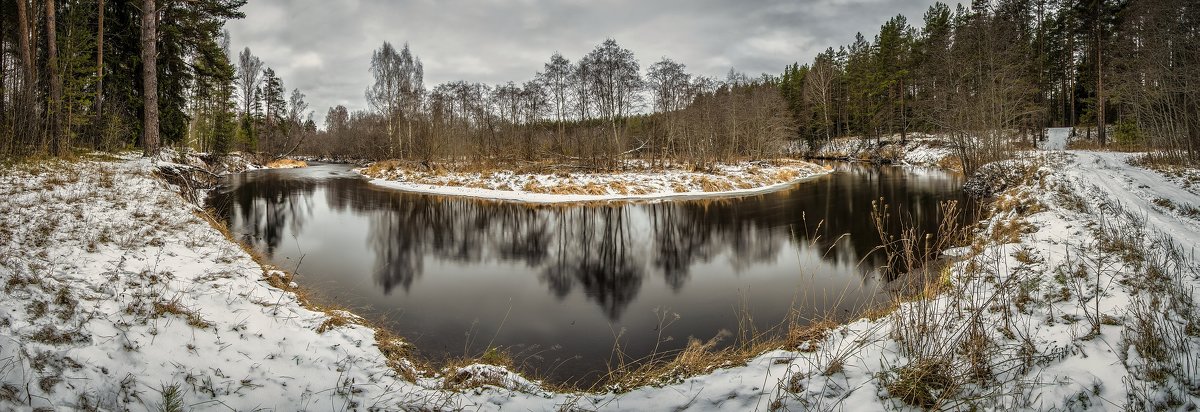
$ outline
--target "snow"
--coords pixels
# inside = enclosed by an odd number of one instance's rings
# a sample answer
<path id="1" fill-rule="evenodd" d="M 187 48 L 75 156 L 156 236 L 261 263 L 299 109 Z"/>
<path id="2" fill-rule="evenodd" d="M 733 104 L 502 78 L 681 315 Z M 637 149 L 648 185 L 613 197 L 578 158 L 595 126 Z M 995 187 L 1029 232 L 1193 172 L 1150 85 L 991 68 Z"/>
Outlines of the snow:
<path id="1" fill-rule="evenodd" d="M 1164 181 L 1164 177 L 1153 171 L 1130 165 L 1129 160 L 1135 155 L 1128 153 L 1084 151 L 1074 151 L 1077 167 L 1068 170 L 1066 174 L 1093 185 L 1109 195 L 1123 207 L 1136 212 L 1146 219 L 1148 224 L 1169 235 L 1175 242 L 1186 250 L 1196 250 L 1200 237 L 1200 228 L 1195 220 L 1164 209 L 1153 202 L 1157 199 L 1166 199 L 1178 205 L 1200 205 L 1200 196 L 1176 183 Z"/>
<path id="2" fill-rule="evenodd" d="M 1071 132 L 1071 128 L 1051 128 L 1047 130 L 1046 139 L 1041 145 L 1041 149 L 1049 151 L 1061 151 L 1066 150 L 1067 143 Z"/>
<path id="3" fill-rule="evenodd" d="M 355 170 L 372 178 L 371 183 L 387 188 L 420 193 L 534 203 L 560 203 L 606 201 L 659 201 L 675 199 L 746 196 L 785 189 L 798 183 L 832 173 L 834 169 L 805 162 L 789 161 L 778 164 L 763 162 L 716 165 L 711 172 L 696 172 L 673 168 L 659 171 L 645 170 L 610 173 L 515 173 L 511 171 L 428 173 L 399 169 L 385 170 L 377 176 L 370 175 L 369 168 Z"/>
<path id="4" fill-rule="evenodd" d="M 946 163 L 948 158 L 956 156 L 955 151 L 947 144 L 943 140 L 935 138 L 923 138 L 910 140 L 905 146 L 903 160 L 903 164 L 931 167 L 943 167 Z"/>
<path id="5" fill-rule="evenodd" d="M 859 137 L 849 137 L 832 139 L 807 155 L 816 158 L 875 161 L 945 169 L 956 169 L 956 155 L 950 140 L 944 136 L 916 133 L 911 133 L 907 139 L 902 140 L 899 134 L 880 138 L 878 143 L 873 139 L 866 139 Z"/>
<path id="6" fill-rule="evenodd" d="M 328 316 L 302 307 L 293 294 L 267 285 L 262 267 L 198 216 L 198 210 L 151 173 L 154 167 L 148 159 L 130 159 L 115 163 L 80 162 L 4 168 L 0 184 L 0 280 L 5 285 L 0 295 L 0 410 L 60 409 L 153 410 L 162 402 L 162 388 L 178 384 L 189 410 L 344 410 L 354 405 L 393 408 L 420 400 L 454 399 L 449 395 L 398 379 L 376 347 L 374 330 L 355 325 L 315 332 Z"/>
<path id="7" fill-rule="evenodd" d="M 1146 379 L 1153 362 L 1128 342 L 1137 336 L 1138 307 L 1151 292 L 1142 286 L 1152 259 L 1180 258 L 1176 281 L 1192 300 L 1200 283 L 1193 253 L 1200 231 L 1193 218 L 1153 202 L 1160 197 L 1182 205 L 1200 205 L 1200 196 L 1156 173 L 1127 164 L 1129 154 L 1069 151 L 1042 154 L 1023 161 L 1037 176 L 1034 182 L 1005 189 L 995 204 L 1006 205 L 983 222 L 973 244 L 947 252 L 962 259 L 950 267 L 943 294 L 899 304 L 894 312 L 848 322 L 805 350 L 771 350 L 742 365 L 622 393 L 557 393 L 500 367 L 473 363 L 444 373 L 428 372 L 409 383 L 381 354 L 375 332 L 349 313 L 332 313 L 352 320 L 348 325 L 317 332 L 330 315 L 305 308 L 292 293 L 271 286 L 264 278 L 283 274 L 260 265 L 201 218 L 199 210 L 153 174 L 154 161 L 131 157 L 115 162 L 84 161 L 0 167 L 0 410 L 66 409 L 145 410 L 159 407 L 164 386 L 178 385 L 188 410 L 404 410 L 408 409 L 529 410 L 920 410 L 901 401 L 889 389 L 924 352 L 951 358 L 959 398 L 970 402 L 938 405 L 945 409 L 1096 410 L 1195 408 L 1197 350 L 1176 353 L 1161 382 Z M 1126 230 L 1147 256 L 1143 264 L 1103 255 L 1103 235 Z M 962 355 L 975 333 L 990 341 L 982 358 L 995 375 L 981 383 L 966 375 L 972 358 Z M 1176 306 L 1157 311 L 1167 328 L 1194 321 Z M 931 312 L 940 323 L 915 335 L 901 326 Z M 1200 348 L 1197 336 L 1181 334 L 1173 342 Z M 1110 318 L 1092 335 L 1089 315 Z M 1102 269 L 1081 278 L 1073 275 L 1079 267 Z M 1004 235 L 1014 225 L 1024 228 L 1011 239 Z"/>

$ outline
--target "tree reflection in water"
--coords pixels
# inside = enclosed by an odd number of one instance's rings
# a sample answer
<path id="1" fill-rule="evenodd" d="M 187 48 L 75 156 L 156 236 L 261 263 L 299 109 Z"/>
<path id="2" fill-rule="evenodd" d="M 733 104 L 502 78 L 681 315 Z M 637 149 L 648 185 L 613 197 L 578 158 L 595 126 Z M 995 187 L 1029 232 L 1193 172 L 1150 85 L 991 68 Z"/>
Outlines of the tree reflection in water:
<path id="1" fill-rule="evenodd" d="M 473 296 L 473 284 L 431 286 L 436 278 L 475 280 L 494 286 L 530 280 L 546 289 L 545 302 L 528 295 L 528 289 L 503 292 L 524 296 L 526 316 L 569 317 L 571 326 L 582 314 L 558 305 L 572 305 L 576 294 L 597 307 L 609 324 L 628 323 L 627 310 L 660 277 L 662 288 L 695 306 L 720 301 L 724 308 L 671 308 L 703 315 L 728 310 L 729 285 L 760 282 L 765 273 L 775 277 L 766 287 L 811 282 L 813 295 L 835 288 L 861 287 L 885 258 L 870 253 L 879 243 L 869 217 L 871 202 L 882 198 L 903 208 L 892 215 L 904 214 L 929 231 L 937 222 L 937 202 L 959 198 L 957 178 L 941 173 L 891 167 L 838 166 L 839 173 L 800 185 L 789 191 L 725 200 L 574 206 L 537 206 L 405 193 L 372 186 L 339 164 L 300 169 L 251 172 L 230 177 L 222 190 L 214 191 L 209 201 L 235 231 L 274 262 L 305 257 L 306 270 L 329 283 L 320 287 L 366 306 L 396 306 L 396 289 L 403 291 L 400 305 L 437 300 L 434 312 L 450 312 L 460 296 Z M 460 313 L 426 313 L 427 308 L 414 308 L 421 318 L 445 319 L 443 330 L 422 330 L 431 334 L 463 335 L 457 316 L 484 316 L 461 308 Z M 523 333 L 543 332 L 554 345 L 573 332 L 532 324 Z M 708 336 L 724 325 L 705 325 L 705 319 L 692 319 L 692 326 L 679 326 L 687 333 Z M 813 310 L 847 310 L 843 306 L 860 302 L 813 303 Z M 378 297 L 366 298 L 357 279 L 370 280 Z M 876 291 L 859 291 L 856 300 L 870 299 Z M 755 280 L 727 280 L 754 272 Z M 452 338 L 427 338 L 448 346 Z M 652 300 L 667 299 L 656 288 Z M 427 329 L 441 327 L 438 322 L 420 325 Z M 612 345 L 600 345 L 596 352 L 610 350 Z M 479 277 L 493 270 L 498 277 Z"/>
<path id="2" fill-rule="evenodd" d="M 869 236 L 851 236 L 831 254 L 823 251 L 844 234 L 836 229 L 870 224 L 862 209 L 878 198 L 903 199 L 913 196 L 907 185 L 883 184 L 904 174 L 910 184 L 944 187 L 943 177 L 930 177 L 926 183 L 899 168 L 844 167 L 840 172 L 856 176 L 837 185 L 813 183 L 820 210 L 811 210 L 812 198 L 797 199 L 799 211 L 776 199 L 779 194 L 735 199 L 571 207 L 542 206 L 412 194 L 375 188 L 348 173 L 316 178 L 292 171 L 251 172 L 232 176 L 227 184 L 235 190 L 220 192 L 209 200 L 237 233 L 272 257 L 285 231 L 296 234 L 312 215 L 315 191 L 322 190 L 331 210 L 348 210 L 370 217 L 368 242 L 375 252 L 374 279 L 387 295 L 399 286 L 407 292 L 423 271 L 426 258 L 473 263 L 504 261 L 524 263 L 560 299 L 579 286 L 612 319 L 618 319 L 625 305 L 635 297 L 647 271 L 657 272 L 673 290 L 680 291 L 688 280 L 693 265 L 710 261 L 725 252 L 736 270 L 776 259 L 782 247 L 821 248 L 823 257 L 840 266 L 862 261 L 867 269 L 884 263 L 878 254 L 864 257 L 858 251 L 871 251 L 879 241 Z M 926 218 L 937 205 L 918 196 L 906 209 L 915 221 L 931 229 L 937 218 Z M 864 196 L 855 183 L 864 182 L 877 188 L 874 194 Z"/>

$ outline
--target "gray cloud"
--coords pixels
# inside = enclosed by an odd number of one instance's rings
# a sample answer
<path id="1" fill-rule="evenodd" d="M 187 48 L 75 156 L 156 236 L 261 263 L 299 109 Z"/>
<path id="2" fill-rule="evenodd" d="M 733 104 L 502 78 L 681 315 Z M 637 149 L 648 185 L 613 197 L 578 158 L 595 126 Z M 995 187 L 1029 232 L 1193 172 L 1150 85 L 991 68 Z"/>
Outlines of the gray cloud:
<path id="1" fill-rule="evenodd" d="M 912 24 L 919 24 L 922 14 L 933 0 L 597 0 L 403 0 L 253 0 L 243 8 L 248 18 L 227 23 L 235 51 L 247 46 L 279 74 L 287 87 L 304 91 L 319 123 L 329 107 L 342 103 L 353 110 L 365 108 L 363 93 L 371 79 L 368 69 L 371 52 L 387 40 L 397 45 L 407 42 L 424 63 L 427 87 L 454 79 L 495 83 L 530 80 L 555 50 L 574 61 L 610 36 L 635 53 L 643 69 L 664 56 L 686 64 L 692 73 L 722 78 L 731 67 L 748 74 L 777 73 L 790 62 L 806 62 L 823 49 L 850 43 L 857 31 L 871 38 L 881 24 L 895 14 L 904 14 Z"/>

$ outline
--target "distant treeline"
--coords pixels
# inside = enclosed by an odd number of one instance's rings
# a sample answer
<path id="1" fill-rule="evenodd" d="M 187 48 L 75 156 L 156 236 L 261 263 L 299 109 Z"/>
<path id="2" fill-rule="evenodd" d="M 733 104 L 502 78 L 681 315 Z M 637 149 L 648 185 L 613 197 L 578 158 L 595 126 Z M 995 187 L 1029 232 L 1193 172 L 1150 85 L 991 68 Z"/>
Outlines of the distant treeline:
<path id="1" fill-rule="evenodd" d="M 1200 33 L 1200 7 L 1197 3 L 1162 0 L 1005 0 L 953 6 L 937 2 L 926 11 L 922 29 L 911 26 L 903 15 L 888 20 L 872 40 L 859 34 L 852 44 L 820 53 L 810 64 L 791 64 L 781 75 L 750 78 L 732 72 L 724 81 L 688 74 L 683 65 L 666 58 L 652 65 L 643 78 L 633 53 L 608 40 L 575 63 L 556 53 L 532 81 L 496 85 L 452 81 L 426 91 L 420 62 L 405 45 L 399 52 L 386 43 L 371 60 L 376 83 L 366 92 L 372 110 L 351 113 L 341 106 L 332 108 L 326 118 L 326 131 L 303 147 L 306 152 L 374 158 L 575 159 L 602 166 L 624 157 L 671 159 L 704 164 L 715 159 L 775 156 L 791 142 L 814 147 L 831 138 L 853 136 L 868 139 L 919 132 L 949 135 L 969 171 L 980 164 L 1005 156 L 1018 144 L 1030 145 L 1049 126 L 1083 126 L 1084 135 L 1102 146 L 1111 142 L 1163 150 L 1189 162 L 1197 159 L 1196 147 L 1200 140 Z"/>
<path id="2" fill-rule="evenodd" d="M 459 81 L 444 83 L 426 91 L 423 81 L 423 65 L 406 44 L 398 50 L 387 42 L 373 54 L 371 66 L 375 81 L 365 94 L 372 110 L 350 113 L 343 105 L 331 108 L 326 117 L 325 132 L 308 141 L 302 149 L 311 154 L 423 160 L 447 159 L 494 162 L 553 160 L 593 167 L 613 167 L 626 158 L 681 161 L 700 166 L 722 159 L 776 157 L 795 131 L 775 78 L 767 77 L 753 79 L 731 72 L 725 81 L 689 74 L 684 65 L 665 58 L 649 67 L 644 77 L 634 54 L 610 38 L 574 63 L 556 52 L 533 79 L 521 84 L 511 82 L 495 86 Z"/>
<path id="3" fill-rule="evenodd" d="M 140 146 L 152 151 L 162 144 L 220 153 L 232 150 L 380 158 L 501 162 L 549 160 L 610 168 L 624 159 L 670 160 L 703 166 L 720 160 L 775 157 L 792 147 L 817 147 L 830 138 L 853 136 L 869 139 L 920 132 L 949 135 L 968 169 L 1007 154 L 1017 140 L 1029 144 L 1046 126 L 1091 126 L 1082 133 L 1100 144 L 1142 145 L 1190 163 L 1200 157 L 1200 5 L 1191 0 L 1021 0 L 975 1 L 969 6 L 931 5 L 919 30 L 899 15 L 886 22 L 872 39 L 859 35 L 852 44 L 820 53 L 810 64 L 791 64 L 782 74 L 751 77 L 731 71 L 723 80 L 688 73 L 684 64 L 665 58 L 643 70 L 633 52 L 608 39 L 574 62 L 556 53 L 530 81 L 494 85 L 457 81 L 426 88 L 421 60 L 405 45 L 398 49 L 386 42 L 371 57 L 372 84 L 364 94 L 370 109 L 352 113 L 342 106 L 330 108 L 322 132 L 311 120 L 301 91 L 286 92 L 281 79 L 246 48 L 234 57 L 222 28 L 225 20 L 243 17 L 239 10 L 246 0 L 0 0 L 0 155 L 58 154 L 75 149 L 119 149 Z"/>
<path id="4" fill-rule="evenodd" d="M 1003 0 L 994 2 L 976 1 L 969 6 L 936 3 L 927 10 L 921 30 L 910 26 L 904 16 L 896 16 L 884 24 L 872 42 L 860 34 L 851 45 L 821 52 L 810 64 L 789 66 L 780 79 L 782 91 L 798 126 L 799 138 L 815 143 L 838 136 L 874 137 L 919 132 L 950 134 L 962 152 L 966 169 L 1002 155 L 1013 137 L 1029 139 L 1051 126 L 1089 126 L 1084 135 L 1102 146 L 1111 142 L 1163 150 L 1191 163 L 1197 159 L 1200 130 L 1200 2 L 1167 0 Z"/>

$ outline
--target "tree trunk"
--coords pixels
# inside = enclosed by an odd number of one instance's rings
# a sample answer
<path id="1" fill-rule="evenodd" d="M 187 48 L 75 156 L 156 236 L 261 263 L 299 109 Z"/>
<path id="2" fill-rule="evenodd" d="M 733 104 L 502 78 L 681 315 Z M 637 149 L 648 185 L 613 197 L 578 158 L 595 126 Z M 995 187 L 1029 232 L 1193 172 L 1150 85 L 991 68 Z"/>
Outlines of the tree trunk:
<path id="1" fill-rule="evenodd" d="M 159 122 L 156 60 L 157 56 L 156 44 L 157 36 L 157 11 L 155 7 L 155 0 L 143 0 L 142 12 L 141 37 L 142 59 L 144 119 L 143 142 L 144 154 L 148 156 L 156 154 L 159 143 Z"/>
<path id="2" fill-rule="evenodd" d="M 97 59 L 96 74 L 97 80 L 96 93 L 95 112 L 97 119 L 97 124 L 99 124 L 103 117 L 103 98 L 104 100 L 103 86 L 104 72 L 103 74 L 104 60 L 104 37 L 105 31 L 104 27 L 105 9 L 105 0 L 98 0 L 98 4 L 97 51 Z"/>
<path id="3" fill-rule="evenodd" d="M 14 125 L 14 132 L 20 139 L 23 144 L 29 144 L 32 139 L 35 124 L 32 120 L 35 76 L 35 68 L 32 55 L 31 35 L 27 0 L 16 0 L 18 20 L 18 41 L 23 77 L 20 89 L 20 100 L 17 104 L 19 112 Z"/>
<path id="4" fill-rule="evenodd" d="M 52 155 L 57 156 L 61 155 L 64 146 L 61 120 L 62 116 L 62 93 L 63 83 L 58 56 L 57 44 L 55 0 L 48 0 L 45 7 L 46 11 L 46 26 L 49 81 L 50 94 L 48 104 L 48 120 L 51 150 Z"/>
<path id="5" fill-rule="evenodd" d="M 1187 146 L 1188 160 L 1194 163 L 1197 159 L 1197 155 L 1194 147 L 1196 142 L 1200 141 L 1200 111 L 1200 103 L 1194 98 L 1190 99 L 1184 97 L 1184 102 L 1190 101 L 1191 110 L 1190 114 L 1185 116 L 1185 127 L 1188 131 Z M 1189 105 L 1185 102 L 1185 108 Z"/>
<path id="6" fill-rule="evenodd" d="M 8 154 L 12 143 L 12 137 L 9 133 L 9 128 L 7 106 L 5 101 L 8 94 L 7 69 L 7 53 L 0 53 L 0 143 L 0 155 Z M 8 50 L 5 36 L 0 35 L 0 50 Z M 0 19 L 0 33 L 7 33 L 6 23 L 7 19 Z M 6 11 L 4 3 L 0 2 L 0 12 Z"/>
<path id="7" fill-rule="evenodd" d="M 1101 59 L 1102 55 L 1099 47 L 1097 47 L 1097 119 L 1097 137 L 1098 143 L 1102 146 L 1106 145 L 1105 115 L 1105 101 Z"/>
<path id="8" fill-rule="evenodd" d="M 905 98 L 906 92 L 903 77 L 900 80 L 900 118 L 901 140 L 902 145 L 907 143 L 907 123 L 905 107 Z"/>
<path id="9" fill-rule="evenodd" d="M 1096 83 L 1097 87 L 1096 91 L 1097 103 L 1096 117 L 1097 127 L 1097 142 L 1103 147 L 1106 143 L 1105 120 L 1105 106 L 1103 82 L 1102 66 L 1102 38 L 1101 5 L 1102 1 L 1096 0 L 1096 26 L 1095 30 L 1096 36 L 1095 40 L 1096 56 Z"/>

